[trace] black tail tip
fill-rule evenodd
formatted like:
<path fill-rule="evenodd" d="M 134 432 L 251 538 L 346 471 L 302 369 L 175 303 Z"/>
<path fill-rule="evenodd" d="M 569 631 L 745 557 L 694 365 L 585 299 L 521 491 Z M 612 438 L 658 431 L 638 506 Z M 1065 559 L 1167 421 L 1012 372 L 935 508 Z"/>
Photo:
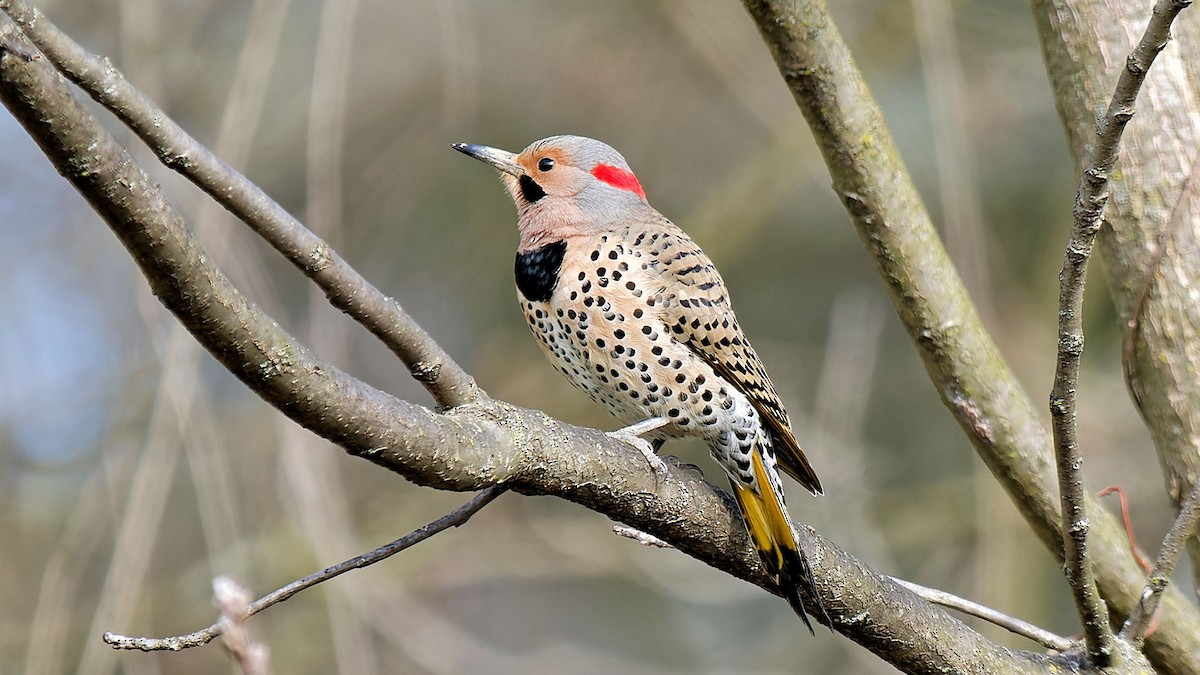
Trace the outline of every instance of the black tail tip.
<path fill-rule="evenodd" d="M 789 589 L 785 589 L 786 598 L 789 604 L 802 621 L 811 634 L 815 637 L 815 631 L 809 618 L 800 596 L 798 589 L 793 586 Z"/>
<path fill-rule="evenodd" d="M 815 632 L 803 602 L 801 589 L 807 594 L 811 602 L 811 606 L 816 608 L 812 617 L 825 624 L 833 632 L 833 623 L 820 599 L 807 561 L 801 552 L 797 559 L 784 567 L 779 576 L 779 585 L 790 606 L 801 619 L 811 634 L 815 636 Z"/>

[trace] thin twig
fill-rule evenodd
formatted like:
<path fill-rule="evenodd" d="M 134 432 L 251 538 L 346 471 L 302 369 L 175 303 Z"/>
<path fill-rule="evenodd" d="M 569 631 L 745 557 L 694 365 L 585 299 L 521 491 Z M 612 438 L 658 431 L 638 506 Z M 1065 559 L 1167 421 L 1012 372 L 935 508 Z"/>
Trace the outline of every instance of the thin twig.
<path fill-rule="evenodd" d="M 1107 608 L 1099 595 L 1087 550 L 1088 522 L 1082 478 L 1082 456 L 1076 436 L 1076 388 L 1083 345 L 1082 308 L 1088 259 L 1103 221 L 1109 175 L 1117 160 L 1123 130 L 1134 113 L 1134 103 L 1151 64 L 1170 38 L 1170 23 L 1191 0 L 1159 0 L 1139 43 L 1127 60 L 1105 115 L 1097 124 L 1097 140 L 1091 157 L 1084 168 L 1073 211 L 1074 221 L 1060 277 L 1059 330 L 1056 373 L 1050 399 L 1050 406 L 1060 493 L 1062 528 L 1066 573 L 1083 626 L 1088 655 L 1099 666 L 1107 665 L 1115 652 L 1114 637 L 1109 625 Z"/>
<path fill-rule="evenodd" d="M 1192 488 L 1182 505 L 1175 521 L 1164 539 L 1162 546 L 1137 607 L 1121 629 L 1121 637 L 1139 643 L 1143 640 L 1159 604 L 1163 592 L 1169 583 L 1170 577 L 1182 553 L 1187 540 L 1196 534 L 1200 519 L 1200 480 Z"/>
<path fill-rule="evenodd" d="M 1022 620 L 1002 613 L 996 610 L 941 590 L 929 588 L 918 584 L 894 577 L 888 577 L 894 582 L 908 589 L 928 602 L 953 609 L 969 615 L 977 617 L 1057 651 L 1064 652 L 1070 649 L 1074 644 L 1072 640 L 1049 632 Z"/>
<path fill-rule="evenodd" d="M 289 260 L 325 292 L 331 303 L 367 328 L 406 364 L 413 376 L 424 385 L 440 406 L 451 407 L 471 402 L 483 394 L 471 377 L 408 315 L 394 298 L 387 297 L 358 273 L 330 247 L 238 171 L 229 166 L 183 130 L 146 96 L 132 86 L 109 60 L 90 54 L 23 0 L 0 0 L 0 10 L 5 11 L 58 69 L 132 129 L 153 150 L 163 164 L 189 179 L 249 226 Z"/>
<path fill-rule="evenodd" d="M 272 606 L 290 598 L 301 591 L 352 570 L 370 566 L 402 551 L 447 529 L 461 525 L 505 491 L 504 487 L 496 486 L 481 491 L 465 504 L 449 514 L 418 529 L 390 543 L 295 581 L 256 600 L 246 607 L 244 617 L 248 618 Z M 135 637 L 106 632 L 103 636 L 103 641 L 115 649 L 150 651 L 168 650 L 173 651 L 204 645 L 223 633 L 223 626 L 220 621 L 206 628 L 186 635 L 161 638 Z"/>
<path fill-rule="evenodd" d="M 652 546 L 662 548 L 674 548 L 672 545 L 655 536 L 644 532 L 636 528 L 621 524 L 617 524 L 612 527 L 614 534 L 619 536 L 631 539 L 645 546 Z"/>

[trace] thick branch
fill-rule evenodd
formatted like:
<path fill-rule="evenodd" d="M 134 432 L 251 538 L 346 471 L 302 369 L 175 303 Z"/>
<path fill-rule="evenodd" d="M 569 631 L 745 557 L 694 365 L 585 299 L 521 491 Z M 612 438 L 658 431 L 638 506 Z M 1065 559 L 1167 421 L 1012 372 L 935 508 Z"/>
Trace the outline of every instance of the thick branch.
<path fill-rule="evenodd" d="M 889 131 L 823 1 L 743 0 L 772 52 L 779 69 L 811 127 L 831 173 L 834 190 L 845 205 L 939 393 L 988 466 L 1046 546 L 1061 559 L 1063 554 L 1051 440 L 1034 406 L 984 328 L 899 157 Z M 1136 607 L 1144 582 L 1143 573 L 1129 555 L 1120 524 L 1088 495 L 1088 509 L 1092 514 L 1092 548 L 1098 581 L 1106 599 L 1124 614 Z M 1170 672 L 1200 672 L 1200 610 L 1169 589 L 1165 598 L 1163 627 L 1148 640 L 1148 645 L 1171 645 L 1155 651 L 1158 666 Z"/>
<path fill-rule="evenodd" d="M 188 178 L 273 246 L 323 290 L 331 303 L 367 328 L 406 364 L 413 376 L 424 385 L 440 406 L 449 407 L 474 401 L 480 394 L 472 378 L 408 315 L 394 298 L 387 297 L 357 272 L 329 246 L 239 172 L 231 168 L 181 128 L 147 97 L 133 87 L 109 60 L 93 56 L 59 30 L 36 9 L 28 7 L 22 0 L 0 0 L 0 10 L 6 11 L 56 67 L 134 130 L 166 165 Z"/>
<path fill-rule="evenodd" d="M 491 400 L 462 405 L 440 414 L 397 400 L 346 375 L 292 339 L 238 292 L 205 255 L 159 191 L 106 132 L 73 98 L 68 86 L 4 16 L 0 14 L 0 99 L 34 137 L 60 172 L 83 194 L 126 246 L 162 301 L 212 354 L 250 388 L 299 423 L 356 454 L 402 474 L 419 483 L 447 489 L 480 489 L 500 484 L 526 494 L 555 495 L 583 505 L 653 535 L 701 561 L 772 590 L 729 497 L 687 471 L 673 470 L 660 482 L 637 451 L 598 432 L 561 424 L 544 415 Z M 820 584 L 821 600 L 838 622 L 837 629 L 908 673 L 977 672 L 1040 673 L 1077 667 L 1068 656 L 1052 657 L 1008 650 L 991 643 L 956 620 L 884 578 L 803 527 L 799 532 Z"/>
<path fill-rule="evenodd" d="M 449 426 L 430 410 L 395 398 L 347 375 L 300 344 L 240 293 L 207 256 L 157 187 L 95 119 L 83 110 L 64 81 L 34 46 L 24 40 L 14 24 L 0 13 L 4 33 L 0 96 L 64 177 L 72 183 L 112 229 L 137 262 L 156 296 L 221 363 L 256 393 L 303 426 L 355 453 L 403 474 L 416 482 L 451 489 L 478 489 L 479 483 L 503 481 L 512 467 L 492 465 L 485 449 L 496 443 L 496 429 L 473 422 Z M 24 50 L 33 56 L 16 56 Z"/>

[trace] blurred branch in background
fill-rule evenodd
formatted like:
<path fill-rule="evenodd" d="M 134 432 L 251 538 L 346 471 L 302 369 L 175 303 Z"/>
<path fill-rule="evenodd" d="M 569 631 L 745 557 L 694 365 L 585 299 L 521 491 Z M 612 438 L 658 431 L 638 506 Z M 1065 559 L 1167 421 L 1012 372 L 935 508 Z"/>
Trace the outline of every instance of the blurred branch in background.
<path fill-rule="evenodd" d="M 222 643 L 244 675 L 270 675 L 269 658 L 268 651 L 264 645 L 252 641 L 244 623 L 250 612 L 250 594 L 232 579 L 226 576 L 220 576 L 213 580 L 214 602 L 220 612 L 219 626 Z"/>
<path fill-rule="evenodd" d="M 1191 492 L 1181 506 L 1177 519 L 1165 537 L 1159 554 L 1149 575 L 1147 586 L 1143 592 L 1138 606 L 1126 621 L 1121 630 L 1121 637 L 1141 644 L 1150 633 L 1150 629 L 1156 616 L 1163 591 L 1169 586 L 1171 574 L 1183 553 L 1186 542 L 1197 534 L 1200 523 L 1200 486 L 1194 486 Z"/>

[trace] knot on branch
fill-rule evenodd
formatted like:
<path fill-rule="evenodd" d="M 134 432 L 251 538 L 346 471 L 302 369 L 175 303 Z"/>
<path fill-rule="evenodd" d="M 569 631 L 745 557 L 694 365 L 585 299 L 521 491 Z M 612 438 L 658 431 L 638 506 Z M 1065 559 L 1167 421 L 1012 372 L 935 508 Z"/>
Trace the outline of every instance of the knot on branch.
<path fill-rule="evenodd" d="M 319 272 L 329 267 L 332 263 L 332 252 L 328 244 L 322 241 L 307 254 L 308 262 L 306 266 L 309 272 Z"/>
<path fill-rule="evenodd" d="M 440 375 L 441 367 L 441 363 L 415 362 L 411 368 L 411 373 L 414 378 L 423 384 L 430 385 L 437 381 Z"/>
<path fill-rule="evenodd" d="M 1088 167 L 1084 172 L 1084 174 L 1089 183 L 1095 186 L 1103 185 L 1109 178 L 1107 170 L 1097 167 Z"/>
<path fill-rule="evenodd" d="M 1049 402 L 1050 411 L 1054 416 L 1059 417 L 1066 415 L 1071 411 L 1064 396 L 1051 395 Z"/>
<path fill-rule="evenodd" d="M 1084 334 L 1076 333 L 1068 333 L 1060 337 L 1059 344 L 1060 351 L 1069 356 L 1078 357 L 1083 353 L 1085 342 Z"/>
<path fill-rule="evenodd" d="M 1146 67 L 1141 64 L 1138 58 L 1138 54 L 1134 52 L 1128 55 L 1126 59 L 1126 68 L 1132 75 L 1139 76 L 1143 75 L 1147 71 Z M 1160 51 L 1165 46 L 1165 42 L 1162 44 L 1157 46 L 1156 51 Z"/>

